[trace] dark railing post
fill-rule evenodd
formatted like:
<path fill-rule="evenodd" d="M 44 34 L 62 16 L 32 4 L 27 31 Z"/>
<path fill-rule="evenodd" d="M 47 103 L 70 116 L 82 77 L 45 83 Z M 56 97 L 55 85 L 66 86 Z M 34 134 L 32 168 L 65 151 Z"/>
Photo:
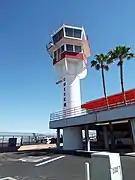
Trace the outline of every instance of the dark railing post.
<path fill-rule="evenodd" d="M 29 145 L 30 143 L 30 135 L 29 137 Z"/>
<path fill-rule="evenodd" d="M 74 106 L 74 115 L 76 115 L 76 110 Z"/>
<path fill-rule="evenodd" d="M 24 145 L 23 144 L 23 135 L 21 138 L 20 146 Z"/>
<path fill-rule="evenodd" d="M 4 137 L 3 135 L 2 140 L 2 146 L 3 148 Z"/>

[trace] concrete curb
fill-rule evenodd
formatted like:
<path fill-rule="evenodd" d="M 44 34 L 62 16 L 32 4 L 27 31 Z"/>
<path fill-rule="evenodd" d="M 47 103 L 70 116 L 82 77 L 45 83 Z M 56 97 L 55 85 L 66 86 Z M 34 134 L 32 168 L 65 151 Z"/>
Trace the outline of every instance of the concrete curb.
<path fill-rule="evenodd" d="M 80 150 L 64 150 L 55 148 L 55 149 L 53 148 L 49 148 L 51 149 L 38 149 L 32 150 L 18 151 L 15 153 L 21 154 L 25 153 L 25 154 L 29 153 L 27 154 L 32 154 L 36 156 L 43 154 L 43 155 L 50 154 L 58 154 L 71 155 L 78 156 L 87 157 L 91 157 L 91 153 L 92 154 L 96 152 L 101 152 L 99 151 L 89 151 L 91 152 Z M 132 155 L 132 153 L 126 154 L 128 153 L 120 153 L 119 152 L 120 156 L 124 156 L 133 157 L 135 158 L 135 155 Z"/>
<path fill-rule="evenodd" d="M 35 149 L 23 150 L 19 151 L 19 149 L 18 151 L 19 147 L 9 147 L 5 148 L 0 148 L 0 153 L 9 153 L 7 152 L 11 153 L 11 152 L 19 154 L 32 154 L 34 156 L 38 156 L 42 154 L 42 155 L 51 154 L 60 154 L 71 155 L 78 156 L 87 157 L 91 157 L 91 154 L 95 152 L 99 152 L 102 150 L 94 151 L 89 151 L 91 152 L 80 150 L 65 150 L 56 148 L 40 149 Z M 135 158 L 135 153 L 133 152 L 129 152 L 131 153 L 119 153 L 121 157 L 122 156 L 126 156 Z"/>
<path fill-rule="evenodd" d="M 79 150 L 66 150 L 50 148 L 51 149 L 42 149 L 38 150 L 40 149 L 30 150 L 18 151 L 15 153 L 20 154 L 26 153 L 24 154 L 29 153 L 27 154 L 32 153 L 35 155 L 44 154 L 42 153 L 47 154 L 52 154 L 50 153 L 57 154 L 63 154 L 67 155 L 65 154 L 70 155 L 78 156 L 87 157 L 91 157 L 91 154 L 95 151 L 89 151 L 91 152 Z"/>

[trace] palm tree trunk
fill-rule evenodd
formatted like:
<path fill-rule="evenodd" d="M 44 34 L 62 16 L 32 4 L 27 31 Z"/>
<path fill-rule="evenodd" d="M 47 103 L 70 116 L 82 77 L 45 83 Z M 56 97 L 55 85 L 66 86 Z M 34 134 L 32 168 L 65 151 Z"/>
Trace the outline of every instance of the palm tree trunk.
<path fill-rule="evenodd" d="M 126 99 L 124 87 L 123 74 L 123 63 L 121 59 L 120 60 L 121 64 L 120 62 L 120 73 L 121 85 L 121 89 L 123 96 L 124 104 L 126 104 Z"/>
<path fill-rule="evenodd" d="M 103 66 L 101 66 L 102 79 L 103 85 L 103 90 L 106 101 L 107 107 L 109 110 L 109 105 L 107 96 L 106 89 L 105 79 L 104 70 Z"/>

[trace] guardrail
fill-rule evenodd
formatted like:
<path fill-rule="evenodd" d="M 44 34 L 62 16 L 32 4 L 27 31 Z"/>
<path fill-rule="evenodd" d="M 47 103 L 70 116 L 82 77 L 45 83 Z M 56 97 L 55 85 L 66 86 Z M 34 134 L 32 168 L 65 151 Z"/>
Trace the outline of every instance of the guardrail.
<path fill-rule="evenodd" d="M 3 148 L 11 146 L 17 146 L 26 145 L 41 144 L 45 144 L 47 143 L 46 138 L 46 136 L 36 136 L 36 140 L 35 137 L 31 135 L 32 136 L 22 135 L 23 136 L 19 135 L 12 135 L 6 134 L 8 135 L 0 135 L 0 149 Z M 12 139 L 14 140 L 9 140 Z"/>
<path fill-rule="evenodd" d="M 83 115 L 87 114 L 87 111 L 86 110 L 81 108 L 82 107 L 73 107 L 75 108 L 67 109 L 62 111 L 54 112 L 56 113 L 51 113 L 50 117 L 50 121 L 53 121 L 67 118 L 76 116 Z"/>
<path fill-rule="evenodd" d="M 55 112 L 50 114 L 50 121 L 53 121 L 60 120 L 73 117 L 80 116 L 88 114 L 96 113 L 100 111 L 109 110 L 123 106 L 132 105 L 130 104 L 135 104 L 135 99 L 130 100 L 126 101 L 126 104 L 123 103 L 125 102 L 120 102 L 113 104 L 109 105 L 109 109 L 107 106 L 103 106 L 98 108 L 92 109 L 87 110 L 80 107 L 76 107 L 68 109 L 61 111 Z"/>

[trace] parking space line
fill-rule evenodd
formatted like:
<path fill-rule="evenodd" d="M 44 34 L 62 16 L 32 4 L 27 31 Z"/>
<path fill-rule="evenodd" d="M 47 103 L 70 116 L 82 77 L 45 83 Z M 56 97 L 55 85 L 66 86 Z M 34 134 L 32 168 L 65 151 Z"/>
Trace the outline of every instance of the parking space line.
<path fill-rule="evenodd" d="M 17 180 L 11 177 L 6 177 L 4 178 L 0 178 L 0 180 Z"/>
<path fill-rule="evenodd" d="M 47 161 L 45 161 L 35 165 L 37 167 L 42 165 L 47 164 L 54 161 L 64 158 L 66 156 L 60 156 L 55 158 L 54 158 Z"/>
<path fill-rule="evenodd" d="M 30 156 L 22 158 L 18 159 L 23 162 L 31 162 L 35 163 L 33 162 L 37 163 L 44 160 L 51 158 L 47 156 L 45 157 L 35 157 L 37 158 Z"/>

